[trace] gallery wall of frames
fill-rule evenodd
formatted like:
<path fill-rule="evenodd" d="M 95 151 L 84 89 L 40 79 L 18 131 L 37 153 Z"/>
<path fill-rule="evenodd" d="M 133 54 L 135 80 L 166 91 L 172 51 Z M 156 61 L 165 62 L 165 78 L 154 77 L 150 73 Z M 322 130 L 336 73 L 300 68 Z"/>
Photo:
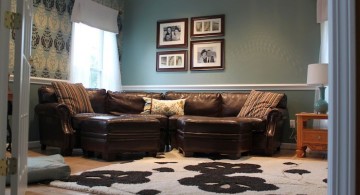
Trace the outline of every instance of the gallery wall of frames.
<path fill-rule="evenodd" d="M 225 32 L 225 14 L 220 15 L 202 16 L 190 18 L 190 34 L 189 31 L 189 18 L 162 20 L 157 21 L 157 36 L 156 38 L 157 42 L 156 46 L 158 50 L 156 56 L 156 71 L 161 72 L 187 71 L 189 66 L 191 71 L 208 70 L 225 70 L 225 53 L 224 49 L 225 39 L 224 40 Z M 190 48 L 188 44 L 190 38 Z"/>

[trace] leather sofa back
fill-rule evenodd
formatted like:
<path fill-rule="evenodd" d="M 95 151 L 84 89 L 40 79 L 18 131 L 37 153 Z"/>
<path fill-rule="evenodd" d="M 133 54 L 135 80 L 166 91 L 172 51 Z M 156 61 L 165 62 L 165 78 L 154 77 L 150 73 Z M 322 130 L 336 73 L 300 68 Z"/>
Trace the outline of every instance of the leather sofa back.
<path fill-rule="evenodd" d="M 53 87 L 49 85 L 43 85 L 38 89 L 38 93 L 39 103 L 53 103 L 57 102 L 57 98 Z"/>
<path fill-rule="evenodd" d="M 182 99 L 186 99 L 185 107 L 184 109 L 185 115 L 207 116 L 219 116 L 221 111 L 221 97 L 219 93 L 197 93 L 175 92 L 166 92 L 165 95 L 165 99 L 168 100 Z"/>
<path fill-rule="evenodd" d="M 277 108 L 287 109 L 287 97 L 285 93 L 282 99 L 281 99 L 277 106 Z"/>
<path fill-rule="evenodd" d="M 107 93 L 105 89 L 101 89 L 89 88 L 85 90 L 87 90 L 92 107 L 95 113 L 106 113 L 105 106 L 106 105 Z"/>
<path fill-rule="evenodd" d="M 221 116 L 224 117 L 236 116 L 238 115 L 246 100 L 249 94 L 250 93 L 221 93 L 222 101 L 222 105 Z"/>
<path fill-rule="evenodd" d="M 105 108 L 105 103 L 107 95 L 106 90 L 104 89 L 95 89 L 89 88 L 85 90 L 87 90 L 92 107 L 95 113 L 106 113 Z M 57 99 L 53 86 L 49 85 L 43 85 L 38 89 L 38 93 L 39 103 L 54 103 L 58 102 Z"/>
<path fill-rule="evenodd" d="M 144 102 L 143 97 L 147 97 L 157 99 L 175 100 L 176 99 L 186 99 L 185 108 L 185 115 L 208 116 L 215 116 L 228 117 L 237 116 L 244 104 L 249 94 L 250 93 L 203 93 L 175 92 L 169 91 L 164 94 L 160 93 L 134 92 L 117 92 L 107 91 L 104 89 L 94 89 L 88 88 L 87 91 L 89 95 L 90 101 L 95 113 L 119 113 L 138 114 L 143 111 L 145 102 Z M 57 102 L 57 98 L 54 89 L 51 85 L 43 85 L 38 90 L 39 103 L 52 103 Z M 277 108 L 287 109 L 287 96 L 285 94 L 277 106 Z"/>
<path fill-rule="evenodd" d="M 112 112 L 121 113 L 138 114 L 143 111 L 145 103 L 145 102 L 142 97 L 147 97 L 157 99 L 162 99 L 162 94 L 160 93 L 156 93 L 134 92 L 116 92 L 108 91 L 108 97 L 106 105 L 107 107 L 107 112 L 110 113 Z"/>

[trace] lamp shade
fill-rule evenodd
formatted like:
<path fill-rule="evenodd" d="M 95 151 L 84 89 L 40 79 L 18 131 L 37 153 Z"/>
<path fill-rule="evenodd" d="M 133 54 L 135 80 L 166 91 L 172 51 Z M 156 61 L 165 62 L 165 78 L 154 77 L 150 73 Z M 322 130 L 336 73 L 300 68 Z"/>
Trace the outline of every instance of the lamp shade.
<path fill-rule="evenodd" d="M 317 85 L 321 84 L 322 85 L 326 85 L 328 82 L 328 64 L 323 63 L 319 64 L 310 64 L 308 65 L 307 74 L 307 84 L 313 85 Z"/>

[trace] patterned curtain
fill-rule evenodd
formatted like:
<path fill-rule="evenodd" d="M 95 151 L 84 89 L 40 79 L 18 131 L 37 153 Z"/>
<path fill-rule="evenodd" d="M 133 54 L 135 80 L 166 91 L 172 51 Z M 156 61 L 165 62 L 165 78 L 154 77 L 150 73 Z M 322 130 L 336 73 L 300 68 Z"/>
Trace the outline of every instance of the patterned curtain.
<path fill-rule="evenodd" d="M 31 77 L 38 77 L 67 80 L 68 76 L 70 60 L 71 35 L 72 25 L 70 19 L 70 15 L 72 11 L 74 0 L 33 0 L 33 21 L 32 44 L 32 57 L 33 63 L 31 67 Z M 123 0 L 94 0 L 94 1 L 117 10 L 123 13 Z M 11 75 L 13 73 L 14 65 L 14 40 L 10 40 L 10 60 L 9 69 Z M 12 0 L 11 6 L 13 11 L 15 11 L 16 5 L 16 1 Z M 121 41 L 121 32 L 117 36 L 119 48 L 121 48 L 120 39 Z M 119 24 L 121 28 L 121 17 L 119 16 L 118 20 Z M 119 57 L 120 53 L 121 49 L 119 49 Z"/>

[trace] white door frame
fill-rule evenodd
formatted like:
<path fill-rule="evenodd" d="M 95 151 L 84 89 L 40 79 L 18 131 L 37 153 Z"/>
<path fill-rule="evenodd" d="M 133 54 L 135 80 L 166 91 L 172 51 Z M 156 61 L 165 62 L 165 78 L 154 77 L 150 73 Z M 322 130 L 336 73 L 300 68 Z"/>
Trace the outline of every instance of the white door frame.
<path fill-rule="evenodd" d="M 11 195 L 25 194 L 27 187 L 27 159 L 29 123 L 29 103 L 30 69 L 28 61 L 30 56 L 32 17 L 32 0 L 16 0 L 16 13 L 20 13 L 21 21 L 19 29 L 15 29 L 15 52 L 14 75 L 14 83 L 13 92 L 14 96 L 13 100 L 12 125 L 12 149 L 10 157 L 15 158 L 17 162 L 17 169 L 16 174 L 10 176 Z M 0 32 L 1 36 L 0 43 L 1 50 L 0 55 L 0 123 L 0 158 L 6 159 L 6 146 L 7 102 L 8 76 L 9 56 L 10 30 L 5 27 L 5 12 L 10 10 L 10 0 L 0 0 Z M 5 194 L 5 186 L 6 176 L 0 176 L 0 194 Z"/>
<path fill-rule="evenodd" d="M 328 194 L 335 195 L 345 194 L 348 195 L 355 195 L 356 186 L 355 182 L 356 170 L 355 172 L 356 154 L 355 148 L 356 144 L 356 86 L 355 41 L 355 0 L 329 0 L 329 26 L 330 48 L 329 57 L 330 61 L 329 66 L 329 132 L 328 139 L 329 151 L 328 160 L 329 164 L 328 187 Z"/>

